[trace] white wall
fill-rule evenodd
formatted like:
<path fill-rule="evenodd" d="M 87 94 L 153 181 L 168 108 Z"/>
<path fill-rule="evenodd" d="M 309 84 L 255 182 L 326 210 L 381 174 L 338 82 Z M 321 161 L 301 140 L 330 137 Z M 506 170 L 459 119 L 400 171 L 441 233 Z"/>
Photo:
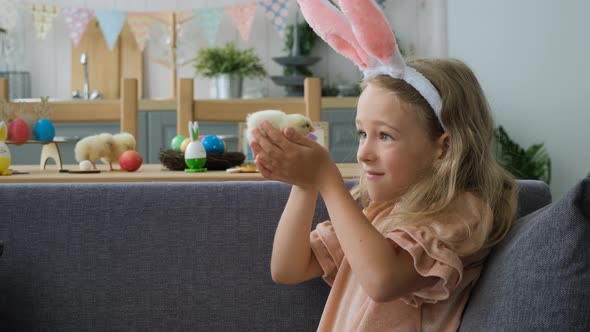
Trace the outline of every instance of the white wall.
<path fill-rule="evenodd" d="M 47 95 L 57 98 L 70 98 L 71 44 L 67 36 L 67 29 L 61 16 L 57 17 L 46 39 L 42 41 L 35 39 L 31 16 L 27 10 L 21 9 L 20 23 L 14 33 L 17 37 L 24 51 L 17 69 L 23 69 L 31 72 L 33 79 L 32 90 L 33 96 Z M 389 0 L 386 4 L 386 14 L 398 36 L 402 47 L 418 55 L 439 55 L 446 53 L 446 42 L 444 36 L 445 14 L 442 0 Z M 270 75 L 282 75 L 282 68 L 272 61 L 272 57 L 287 55 L 283 51 L 283 40 L 265 17 L 262 8 L 257 8 L 249 42 L 243 42 L 227 16 L 224 16 L 215 46 L 221 46 L 227 41 L 233 40 L 241 47 L 253 47 L 261 57 Z M 26 1 L 22 3 L 45 3 L 69 6 L 95 8 L 111 8 L 130 11 L 157 11 L 194 9 L 203 6 L 215 6 L 248 1 L 240 0 L 196 1 L 165 0 L 105 1 L 77 0 L 48 0 Z M 316 74 L 332 85 L 346 81 L 354 82 L 361 77 L 357 67 L 319 40 L 312 54 L 321 56 L 322 60 L 311 68 Z M 163 67 L 146 59 L 148 55 L 156 55 L 158 46 L 149 42 L 144 53 L 144 97 L 149 98 L 167 98 L 171 96 L 168 71 Z M 209 46 L 194 21 L 184 24 L 184 47 L 188 57 L 194 56 L 198 49 Z M 284 96 L 284 89 L 275 84 L 268 78 L 262 81 L 258 80 L 246 82 L 246 87 L 257 86 L 267 96 Z M 195 83 L 195 98 L 204 98 L 209 96 L 209 80 L 199 78 Z M 179 77 L 193 77 L 194 73 L 192 66 L 188 65 L 179 70 Z M 290 5 L 290 15 L 293 21 L 296 8 L 296 0 L 291 0 Z"/>
<path fill-rule="evenodd" d="M 590 108 L 588 98 L 590 94 L 590 43 L 588 37 L 590 29 L 590 3 L 586 0 L 522 0 L 516 1 L 506 0 L 484 1 L 462 0 L 448 0 L 448 50 L 450 56 L 462 59 L 473 68 L 480 79 L 494 110 L 497 124 L 504 126 L 511 137 L 524 147 L 537 143 L 544 142 L 553 163 L 552 193 L 556 199 L 590 172 L 590 130 Z"/>

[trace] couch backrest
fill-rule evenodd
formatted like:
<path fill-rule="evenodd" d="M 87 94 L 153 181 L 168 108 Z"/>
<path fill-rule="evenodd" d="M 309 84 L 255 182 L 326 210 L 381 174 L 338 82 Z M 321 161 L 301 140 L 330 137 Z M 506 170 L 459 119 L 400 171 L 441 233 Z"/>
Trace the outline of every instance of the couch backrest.
<path fill-rule="evenodd" d="M 269 264 L 275 228 L 291 188 L 281 182 L 260 182 L 141 183 L 95 184 L 9 184 L 0 186 L 0 241 L 4 241 L 4 254 L 0 259 L 0 327 L 9 330 L 143 330 L 250 331 L 310 331 L 316 329 L 329 289 L 321 279 L 294 286 L 278 286 L 271 281 Z M 520 199 L 527 211 L 547 202 L 536 198 L 539 190 L 535 183 L 525 183 Z M 315 223 L 328 218 L 324 205 L 319 203 L 315 213 Z"/>
<path fill-rule="evenodd" d="M 557 201 L 517 220 L 507 237 L 492 251 L 487 261 L 480 279 L 473 291 L 464 312 L 460 331 L 590 331 L 590 259 L 590 179 L 584 179 Z"/>

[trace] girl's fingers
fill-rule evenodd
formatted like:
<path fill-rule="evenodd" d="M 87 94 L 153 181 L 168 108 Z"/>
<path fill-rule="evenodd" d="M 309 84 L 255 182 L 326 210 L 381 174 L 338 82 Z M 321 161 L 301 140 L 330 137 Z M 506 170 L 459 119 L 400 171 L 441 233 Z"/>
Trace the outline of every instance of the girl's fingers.
<path fill-rule="evenodd" d="M 252 132 L 254 136 L 256 142 L 261 148 L 263 150 L 267 152 L 270 151 L 275 148 L 280 148 L 272 142 L 257 128 L 254 128 Z"/>

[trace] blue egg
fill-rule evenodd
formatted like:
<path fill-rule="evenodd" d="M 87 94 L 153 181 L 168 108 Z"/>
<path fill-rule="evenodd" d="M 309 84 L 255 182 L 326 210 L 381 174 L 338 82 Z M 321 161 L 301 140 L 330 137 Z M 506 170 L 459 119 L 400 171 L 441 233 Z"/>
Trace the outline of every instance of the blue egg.
<path fill-rule="evenodd" d="M 55 130 L 54 126 L 51 121 L 45 118 L 39 120 L 35 126 L 34 131 L 34 135 L 36 140 L 41 141 L 53 141 L 53 140 L 55 136 Z"/>
<path fill-rule="evenodd" d="M 221 139 L 214 135 L 206 135 L 201 139 L 201 143 L 205 149 L 206 153 L 222 153 L 225 151 L 225 147 L 224 143 Z"/>

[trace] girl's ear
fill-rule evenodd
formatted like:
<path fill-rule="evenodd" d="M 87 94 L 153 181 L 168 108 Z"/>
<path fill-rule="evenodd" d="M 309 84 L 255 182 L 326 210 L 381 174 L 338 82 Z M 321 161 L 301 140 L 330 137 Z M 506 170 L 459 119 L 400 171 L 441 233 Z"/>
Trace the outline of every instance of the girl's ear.
<path fill-rule="evenodd" d="M 450 137 L 448 133 L 449 132 L 445 132 L 437 139 L 437 143 L 436 143 L 438 147 L 437 160 L 442 160 L 446 155 L 449 148 L 450 142 Z"/>

